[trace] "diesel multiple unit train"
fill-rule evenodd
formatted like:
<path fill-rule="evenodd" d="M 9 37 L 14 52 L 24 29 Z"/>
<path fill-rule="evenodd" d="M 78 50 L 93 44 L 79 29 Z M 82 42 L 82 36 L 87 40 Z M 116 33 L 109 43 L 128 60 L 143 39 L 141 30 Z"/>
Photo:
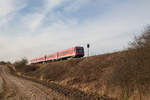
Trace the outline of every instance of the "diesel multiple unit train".
<path fill-rule="evenodd" d="M 30 60 L 32 61 L 29 61 L 33 64 L 46 62 L 51 61 L 55 61 L 63 59 L 72 58 L 79 58 L 84 56 L 84 48 L 80 46 L 76 46 L 76 47 L 69 48 L 61 51 L 55 52 L 55 53 L 44 56 Z"/>

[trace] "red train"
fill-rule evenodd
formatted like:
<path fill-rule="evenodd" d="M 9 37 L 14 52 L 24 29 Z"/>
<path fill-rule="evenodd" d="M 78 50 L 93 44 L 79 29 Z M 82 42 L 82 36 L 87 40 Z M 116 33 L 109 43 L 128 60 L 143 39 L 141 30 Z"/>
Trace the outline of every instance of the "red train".
<path fill-rule="evenodd" d="M 84 56 L 84 48 L 80 46 L 75 46 L 77 47 L 71 47 L 73 48 L 66 49 L 62 51 L 54 52 L 56 53 L 51 54 L 41 57 L 33 59 L 30 61 L 32 64 L 37 63 L 41 63 L 50 61 L 54 61 L 63 59 L 72 58 L 70 57 L 75 58 L 79 58 Z"/>

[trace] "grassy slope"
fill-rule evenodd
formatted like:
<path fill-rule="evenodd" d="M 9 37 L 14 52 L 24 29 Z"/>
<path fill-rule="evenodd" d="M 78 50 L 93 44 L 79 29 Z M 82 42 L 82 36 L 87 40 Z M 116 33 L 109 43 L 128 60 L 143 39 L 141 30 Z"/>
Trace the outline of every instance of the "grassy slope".
<path fill-rule="evenodd" d="M 16 70 L 26 75 L 34 77 L 38 79 L 45 80 L 57 83 L 58 84 L 79 89 L 87 93 L 95 92 L 101 95 L 105 95 L 105 94 L 111 97 L 114 97 L 121 98 L 121 100 L 129 100 L 129 97 L 131 98 L 130 100 L 149 100 L 148 96 L 146 99 L 138 99 L 141 98 L 141 94 L 138 93 L 140 92 L 133 92 L 136 91 L 136 88 L 131 88 L 137 85 L 138 87 L 138 85 L 143 87 L 143 85 L 134 82 L 137 82 L 136 78 L 140 77 L 138 76 L 132 76 L 135 72 L 131 70 L 134 70 L 141 72 L 141 70 L 139 70 L 135 69 L 137 65 L 133 68 L 133 66 L 130 67 L 130 61 L 132 62 L 136 60 L 137 61 L 139 61 L 135 59 L 131 60 L 133 56 L 128 56 L 128 53 L 134 54 L 133 52 L 140 54 L 136 51 L 132 50 L 127 50 L 129 51 L 125 51 L 108 54 L 100 55 L 89 57 L 84 58 L 67 60 L 61 61 L 52 62 L 43 64 L 34 65 L 30 65 L 20 66 L 16 67 Z M 145 73 L 141 75 L 144 76 L 150 75 Z M 145 77 L 141 77 L 140 81 L 141 80 L 146 78 Z M 131 90 L 134 89 L 134 91 Z M 124 86 L 121 85 L 123 84 Z"/>
<path fill-rule="evenodd" d="M 100 94 L 104 94 L 104 85 L 106 78 L 105 79 L 105 74 L 111 71 L 113 67 L 113 65 L 116 59 L 124 53 L 125 52 L 118 52 L 116 53 L 100 55 L 89 57 L 84 58 L 67 60 L 61 61 L 53 62 L 42 64 L 36 65 L 37 68 L 35 70 L 35 65 L 31 65 L 24 67 L 17 68 L 19 69 L 17 70 L 27 75 L 38 78 L 39 79 L 44 79 L 50 81 L 52 81 L 56 83 L 70 87 L 78 88 L 79 89 L 85 92 L 95 92 Z"/>

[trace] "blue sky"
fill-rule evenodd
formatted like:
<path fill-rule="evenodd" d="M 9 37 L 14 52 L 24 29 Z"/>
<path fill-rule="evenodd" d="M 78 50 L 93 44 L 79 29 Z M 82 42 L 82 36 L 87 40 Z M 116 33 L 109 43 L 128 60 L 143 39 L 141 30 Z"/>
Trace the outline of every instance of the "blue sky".
<path fill-rule="evenodd" d="M 128 47 L 128 43 L 133 40 L 133 37 L 141 34 L 144 29 L 150 22 L 150 15 L 149 11 L 150 7 L 150 0 L 0 0 L 0 45 L 1 49 L 0 56 L 0 60 L 10 61 L 14 61 L 25 57 L 29 59 L 36 57 L 42 56 L 48 54 L 67 48 L 80 45 L 86 47 L 86 44 L 89 43 L 91 44 L 90 54 L 93 55 L 100 54 L 122 50 Z"/>

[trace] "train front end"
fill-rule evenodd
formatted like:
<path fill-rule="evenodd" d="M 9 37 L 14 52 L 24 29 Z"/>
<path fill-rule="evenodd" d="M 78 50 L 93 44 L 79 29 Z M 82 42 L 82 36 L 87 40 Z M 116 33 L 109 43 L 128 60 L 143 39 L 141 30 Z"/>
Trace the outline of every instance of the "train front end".
<path fill-rule="evenodd" d="M 82 47 L 75 47 L 75 57 L 77 58 L 84 57 L 84 48 Z"/>

